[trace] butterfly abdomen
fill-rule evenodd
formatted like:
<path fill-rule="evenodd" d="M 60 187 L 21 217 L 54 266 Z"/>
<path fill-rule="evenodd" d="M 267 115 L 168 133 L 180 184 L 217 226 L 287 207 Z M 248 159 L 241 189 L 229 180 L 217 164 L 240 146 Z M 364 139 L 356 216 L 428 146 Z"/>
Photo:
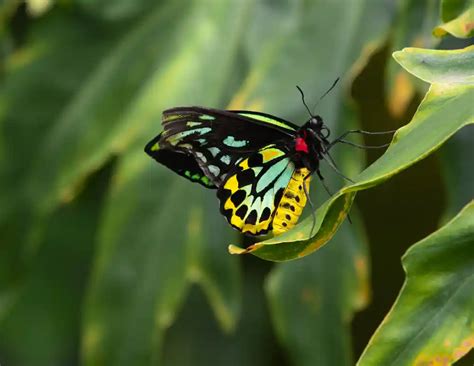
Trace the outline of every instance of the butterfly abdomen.
<path fill-rule="evenodd" d="M 273 233 L 277 235 L 289 230 L 296 224 L 306 204 L 307 197 L 303 185 L 306 185 L 306 192 L 309 192 L 310 177 L 308 177 L 310 171 L 305 168 L 301 168 L 294 171 L 292 176 L 284 192 L 275 214 L 273 221 Z"/>

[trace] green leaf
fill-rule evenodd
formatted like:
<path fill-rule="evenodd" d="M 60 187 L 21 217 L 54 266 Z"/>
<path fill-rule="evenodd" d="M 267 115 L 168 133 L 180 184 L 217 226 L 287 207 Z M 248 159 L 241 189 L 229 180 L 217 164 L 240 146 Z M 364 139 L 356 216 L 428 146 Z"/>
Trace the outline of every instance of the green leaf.
<path fill-rule="evenodd" d="M 468 38 L 474 36 L 474 3 L 471 1 L 465 3 L 464 11 L 455 18 L 448 21 L 444 19 L 453 17 L 451 11 L 443 13 L 443 20 L 447 23 L 445 23 L 434 28 L 433 33 L 436 37 L 442 37 L 448 34 L 452 35 L 459 38 Z M 461 8 L 456 6 L 456 10 L 457 9 Z"/>
<path fill-rule="evenodd" d="M 343 188 L 316 211 L 315 234 L 308 237 L 312 223 L 308 218 L 288 232 L 274 238 L 257 243 L 245 249 L 240 249 L 230 246 L 230 251 L 237 254 L 250 253 L 267 260 L 284 261 L 302 257 L 318 249 L 329 241 L 345 218 L 357 191 L 379 184 L 422 159 L 437 149 L 451 136 L 463 126 L 474 123 L 474 107 L 472 103 L 474 96 L 474 85 L 472 77 L 474 73 L 474 63 L 468 61 L 474 58 L 474 45 L 461 50 L 451 51 L 439 51 L 415 49 L 409 48 L 395 53 L 394 58 L 413 74 L 433 83 L 412 120 L 408 125 L 398 130 L 385 154 L 354 179 L 355 183 Z"/>
<path fill-rule="evenodd" d="M 440 9 L 440 16 L 444 23 L 454 19 L 460 14 L 468 7 L 471 0 L 441 0 Z"/>
<path fill-rule="evenodd" d="M 394 58 L 408 71 L 420 79 L 433 84 L 442 84 L 455 87 L 461 85 L 472 86 L 474 83 L 474 76 L 472 73 L 474 61 L 474 45 L 463 49 L 446 51 L 411 48 L 407 48 L 402 51 L 394 53 Z M 464 91 L 461 87 L 460 92 Z"/>
<path fill-rule="evenodd" d="M 144 161 L 141 151 L 123 159 L 114 178 L 115 183 L 109 198 L 99 239 L 99 250 L 90 286 L 86 309 L 82 352 L 86 365 L 123 365 L 127 364 L 142 365 L 151 364 L 158 356 L 163 330 L 170 324 L 186 290 L 186 258 L 187 246 L 190 239 L 189 225 L 181 225 L 188 220 L 190 213 L 181 193 L 186 188 L 185 181 L 174 181 L 173 177 L 153 169 L 152 162 Z M 145 165 L 147 173 L 137 174 L 137 167 Z M 180 222 L 176 221 L 175 217 L 180 217 Z"/>
<path fill-rule="evenodd" d="M 77 357 L 82 312 L 81 307 L 94 255 L 95 238 L 99 222 L 101 208 L 109 179 L 111 170 L 109 165 L 106 169 L 95 175 L 86 190 L 73 202 L 58 209 L 51 217 L 46 227 L 43 242 L 36 259 L 24 277 L 15 302 L 11 304 L 8 313 L 0 322 L 0 344 L 2 363 L 20 365 L 34 364 L 40 366 L 61 365 L 66 360 Z"/>
<path fill-rule="evenodd" d="M 0 150 L 0 185 L 0 234 L 2 238 L 0 249 L 0 286 L 1 292 L 0 309 L 15 299 L 16 287 L 21 286 L 22 278 L 31 262 L 32 250 L 27 244 L 29 237 L 34 230 L 32 222 L 36 213 L 34 209 L 46 191 L 30 189 L 34 184 L 31 180 L 32 168 L 51 128 L 64 106 L 83 85 L 83 81 L 90 70 L 116 39 L 117 34 L 115 30 L 105 29 L 99 25 L 85 27 L 82 19 L 73 11 L 66 17 L 63 9 L 51 11 L 45 19 L 33 24 L 29 40 L 25 45 L 16 49 L 7 59 L 0 91 Z M 76 44 L 87 44 L 91 38 L 97 40 L 82 49 Z M 42 237 L 38 237 L 36 242 L 43 243 Z"/>
<path fill-rule="evenodd" d="M 452 364 L 474 347 L 474 277 L 474 200 L 451 221 L 434 233 L 411 247 L 403 257 L 403 264 L 406 274 L 405 283 L 393 307 L 373 337 L 357 365 L 414 365 L 435 363 L 442 364 Z"/>

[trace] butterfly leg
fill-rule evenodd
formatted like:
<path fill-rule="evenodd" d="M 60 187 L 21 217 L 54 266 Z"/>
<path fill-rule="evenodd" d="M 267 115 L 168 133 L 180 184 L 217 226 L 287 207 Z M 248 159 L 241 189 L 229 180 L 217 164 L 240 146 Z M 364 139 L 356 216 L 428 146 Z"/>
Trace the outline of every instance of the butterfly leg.
<path fill-rule="evenodd" d="M 378 135 L 391 134 L 397 131 L 395 130 L 383 131 L 377 132 L 373 132 L 361 130 L 348 130 L 331 142 L 329 144 L 327 147 L 328 150 L 334 146 L 336 144 L 340 142 L 362 148 L 376 148 L 379 146 L 375 147 L 371 147 L 363 145 L 356 146 L 359 144 L 352 143 L 343 139 L 350 134 L 359 133 L 357 134 L 374 135 Z M 386 145 L 382 145 L 379 147 L 383 147 Z"/>
<path fill-rule="evenodd" d="M 329 196 L 331 196 L 333 195 L 328 187 L 325 182 L 324 178 L 321 173 L 319 169 L 317 169 L 316 172 L 322 184 Z M 349 214 L 347 215 L 349 223 L 353 224 Z"/>
<path fill-rule="evenodd" d="M 321 173 L 319 169 L 317 169 L 316 172 L 325 190 L 330 197 L 333 195 L 333 194 L 326 184 L 325 181 L 325 180 Z"/>
<path fill-rule="evenodd" d="M 303 185 L 305 196 L 306 194 L 307 203 L 308 201 L 311 209 L 312 221 L 312 225 L 309 236 L 311 237 L 316 223 L 315 211 L 314 206 L 308 192 L 306 183 L 303 184 Z M 308 175 L 304 178 L 304 182 L 308 179 L 310 179 L 311 175 L 309 172 Z"/>
<path fill-rule="evenodd" d="M 357 148 L 364 149 L 374 149 L 387 147 L 391 144 L 389 143 L 388 143 L 380 145 L 365 145 L 354 143 L 343 139 L 339 139 L 334 141 L 333 142 L 331 146 L 331 147 L 335 145 L 337 143 L 343 143 Z"/>
<path fill-rule="evenodd" d="M 351 183 L 355 183 L 353 180 L 345 176 L 338 168 L 334 160 L 327 149 L 326 151 L 325 149 L 324 154 L 322 157 L 335 172 L 340 176 Z"/>

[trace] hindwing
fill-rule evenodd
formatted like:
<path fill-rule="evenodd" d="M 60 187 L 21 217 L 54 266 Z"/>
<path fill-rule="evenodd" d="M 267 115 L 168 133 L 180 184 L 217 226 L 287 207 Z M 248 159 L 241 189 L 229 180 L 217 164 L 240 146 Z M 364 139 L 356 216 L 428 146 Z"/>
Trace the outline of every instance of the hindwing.
<path fill-rule="evenodd" d="M 288 151 L 284 148 L 274 145 L 270 145 L 249 156 L 240 160 L 232 171 L 227 176 L 218 190 L 217 195 L 220 201 L 221 212 L 232 226 L 245 234 L 256 235 L 262 235 L 272 230 L 275 217 L 279 232 L 287 230 L 295 224 L 306 202 L 306 197 L 302 185 L 306 169 L 296 169 L 293 163 L 288 156 Z"/>
<path fill-rule="evenodd" d="M 163 113 L 163 132 L 148 144 L 145 151 L 156 160 L 183 176 L 193 181 L 198 182 L 209 188 L 220 186 L 231 169 L 235 166 L 236 162 L 266 146 L 277 141 L 289 141 L 294 137 L 297 126 L 274 116 L 250 111 L 229 111 L 196 107 L 180 107 L 167 110 Z M 203 182 L 201 177 L 207 177 L 209 182 Z M 188 175 L 197 178 L 192 180 Z"/>

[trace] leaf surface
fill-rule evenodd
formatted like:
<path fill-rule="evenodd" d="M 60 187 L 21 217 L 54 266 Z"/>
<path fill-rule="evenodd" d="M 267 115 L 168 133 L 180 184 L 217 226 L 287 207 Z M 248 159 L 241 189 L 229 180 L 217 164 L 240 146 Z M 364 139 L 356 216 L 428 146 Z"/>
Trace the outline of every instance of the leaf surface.
<path fill-rule="evenodd" d="M 426 238 L 412 246 L 403 257 L 403 266 L 406 273 L 405 283 L 394 305 L 374 335 L 359 361 L 357 365 L 424 365 L 432 363 L 446 365 L 454 363 L 474 347 L 474 261 L 474 201 L 471 201 L 460 213 L 444 226 Z"/>

